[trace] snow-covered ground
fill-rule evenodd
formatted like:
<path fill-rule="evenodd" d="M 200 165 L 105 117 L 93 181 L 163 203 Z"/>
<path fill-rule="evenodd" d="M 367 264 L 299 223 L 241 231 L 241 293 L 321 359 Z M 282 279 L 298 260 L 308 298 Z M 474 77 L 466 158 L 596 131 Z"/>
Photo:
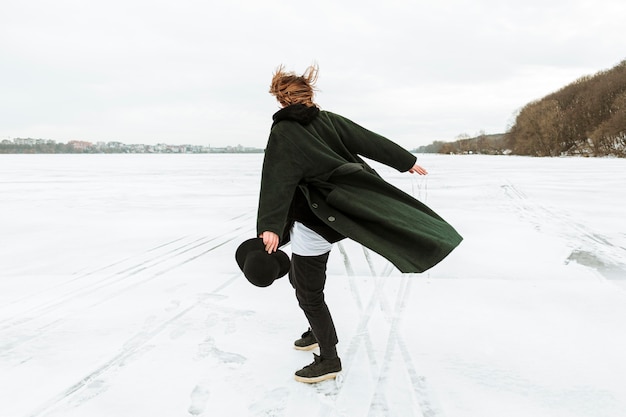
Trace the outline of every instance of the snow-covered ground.
<path fill-rule="evenodd" d="M 310 385 L 294 382 L 293 372 L 312 361 L 312 354 L 294 350 L 291 345 L 307 326 L 286 278 L 263 290 L 250 285 L 237 269 L 233 254 L 240 242 L 254 235 L 256 203 L 262 155 L 0 155 L 0 416 L 161 417 L 186 416 L 299 416 L 593 417 L 626 416 L 626 179 L 626 160 L 419 155 L 420 163 L 431 172 L 427 177 L 410 176 L 376 165 L 384 178 L 425 202 L 455 226 L 466 239 L 445 261 L 422 275 L 402 275 L 383 259 L 349 240 L 335 245 L 330 260 L 327 299 L 337 325 L 344 370 L 339 380 Z"/>

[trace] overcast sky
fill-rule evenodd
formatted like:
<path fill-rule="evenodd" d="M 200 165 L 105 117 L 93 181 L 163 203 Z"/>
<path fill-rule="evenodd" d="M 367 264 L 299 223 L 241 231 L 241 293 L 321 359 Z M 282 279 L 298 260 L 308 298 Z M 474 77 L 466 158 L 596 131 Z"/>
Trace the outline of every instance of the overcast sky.
<path fill-rule="evenodd" d="M 582 77 L 611 67 L 626 59 L 626 3 L 622 0 L 525 0 L 517 1 L 483 0 L 464 1 L 336 0 L 301 1 L 293 0 L 175 0 L 114 0 L 100 1 L 78 0 L 2 0 L 0 7 L 0 140 L 24 137 L 52 139 L 62 142 L 73 140 L 183 144 L 264 146 L 277 102 L 267 93 L 272 73 L 280 63 L 301 74 L 313 61 L 320 65 L 317 101 L 323 109 L 337 112 L 411 149 L 438 140 L 451 141 L 461 134 L 504 133 L 521 107 Z"/>

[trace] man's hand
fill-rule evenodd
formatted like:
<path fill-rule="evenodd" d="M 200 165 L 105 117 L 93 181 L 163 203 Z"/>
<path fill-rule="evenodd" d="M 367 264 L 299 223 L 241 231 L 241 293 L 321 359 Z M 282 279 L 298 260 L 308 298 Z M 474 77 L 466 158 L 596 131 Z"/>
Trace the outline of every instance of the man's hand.
<path fill-rule="evenodd" d="M 269 231 L 264 231 L 259 237 L 263 239 L 263 242 L 265 246 L 265 249 L 269 255 L 270 254 L 277 251 L 279 242 L 279 237 L 276 233 Z"/>
<path fill-rule="evenodd" d="M 416 173 L 420 175 L 426 175 L 429 173 L 424 168 L 416 164 L 408 171 L 408 172 L 412 174 Z"/>

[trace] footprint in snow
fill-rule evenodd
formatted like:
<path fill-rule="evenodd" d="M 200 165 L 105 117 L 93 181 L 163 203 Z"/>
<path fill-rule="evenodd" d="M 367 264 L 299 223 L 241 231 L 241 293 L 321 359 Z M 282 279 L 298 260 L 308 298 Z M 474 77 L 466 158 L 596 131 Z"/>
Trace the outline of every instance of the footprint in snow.
<path fill-rule="evenodd" d="M 220 362 L 225 363 L 243 364 L 247 359 L 245 356 L 235 353 L 230 352 L 226 352 L 216 348 L 213 348 L 212 353 Z"/>
<path fill-rule="evenodd" d="M 215 342 L 212 337 L 207 337 L 203 342 L 198 345 L 198 351 L 196 355 L 196 359 L 203 359 L 211 356 L 215 358 L 222 363 L 231 364 L 242 364 L 248 359 L 244 356 L 233 352 L 228 352 L 221 350 L 215 346 Z"/>
<path fill-rule="evenodd" d="M 197 384 L 194 388 L 190 395 L 191 402 L 188 411 L 190 415 L 196 416 L 201 415 L 205 410 L 210 394 L 208 388 L 203 384 Z"/>
<path fill-rule="evenodd" d="M 282 415 L 286 407 L 287 401 L 290 393 L 288 389 L 284 387 L 279 387 L 265 394 L 262 399 L 252 404 L 248 408 L 252 416 L 269 416 Z"/>

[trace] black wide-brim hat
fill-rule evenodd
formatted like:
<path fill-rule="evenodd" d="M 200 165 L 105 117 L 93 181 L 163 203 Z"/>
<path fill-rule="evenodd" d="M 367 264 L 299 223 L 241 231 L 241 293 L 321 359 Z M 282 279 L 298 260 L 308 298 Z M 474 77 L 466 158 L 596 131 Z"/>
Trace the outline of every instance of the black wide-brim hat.
<path fill-rule="evenodd" d="M 249 282 L 258 287 L 266 287 L 270 285 L 277 279 L 287 274 L 290 268 L 290 260 L 287 254 L 280 250 L 268 255 L 261 238 L 253 238 L 243 242 L 238 248 L 235 255 L 236 261 L 239 267 Z"/>

